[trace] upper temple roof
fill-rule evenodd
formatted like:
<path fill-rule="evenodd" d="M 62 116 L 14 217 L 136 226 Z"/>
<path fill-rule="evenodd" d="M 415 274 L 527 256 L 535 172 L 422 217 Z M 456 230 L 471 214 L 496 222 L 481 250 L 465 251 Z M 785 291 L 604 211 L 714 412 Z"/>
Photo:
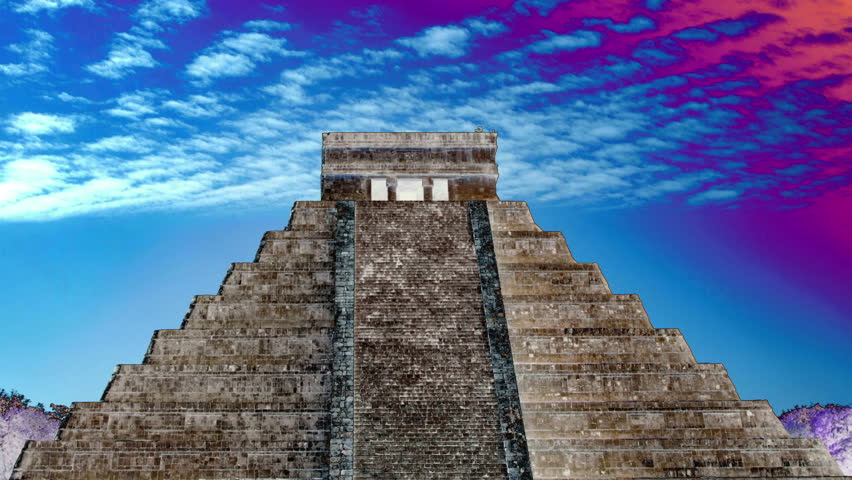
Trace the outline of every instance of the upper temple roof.
<path fill-rule="evenodd" d="M 490 132 L 323 132 L 322 159 L 322 199 L 327 200 L 397 200 L 396 191 L 398 182 L 403 181 L 408 185 L 422 179 L 423 191 L 419 198 L 430 200 L 473 200 L 496 199 L 497 166 L 495 160 L 497 145 L 497 133 Z M 372 194 L 371 189 L 383 183 L 387 185 L 387 197 Z M 448 191 L 445 195 L 432 196 L 433 183 Z"/>
<path fill-rule="evenodd" d="M 331 132 L 323 134 L 323 149 L 354 148 L 402 148 L 406 149 L 423 148 L 497 148 L 497 133 L 485 132 Z"/>

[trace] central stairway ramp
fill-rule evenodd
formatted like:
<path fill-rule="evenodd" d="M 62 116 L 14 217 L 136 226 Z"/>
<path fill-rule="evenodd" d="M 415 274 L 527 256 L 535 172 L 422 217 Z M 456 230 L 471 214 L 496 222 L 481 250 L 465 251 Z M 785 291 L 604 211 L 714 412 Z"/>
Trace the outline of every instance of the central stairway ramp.
<path fill-rule="evenodd" d="M 394 479 L 464 479 L 507 478 L 488 339 L 483 314 L 479 271 L 466 202 L 356 202 L 355 375 L 355 478 Z"/>

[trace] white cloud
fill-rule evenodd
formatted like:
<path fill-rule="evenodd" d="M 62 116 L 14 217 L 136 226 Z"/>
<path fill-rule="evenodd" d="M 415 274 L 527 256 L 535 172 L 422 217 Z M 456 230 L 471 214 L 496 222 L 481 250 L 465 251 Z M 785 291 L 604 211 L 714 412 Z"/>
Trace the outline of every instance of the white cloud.
<path fill-rule="evenodd" d="M 86 66 L 86 69 L 95 74 L 106 78 L 115 79 L 119 79 L 128 75 L 138 68 L 152 68 L 158 65 L 158 63 L 149 52 L 139 45 L 128 43 L 121 43 L 112 47 L 106 59 L 96 63 Z"/>
<path fill-rule="evenodd" d="M 288 23 L 265 19 L 259 19 L 246 22 L 242 25 L 247 29 L 257 31 L 285 31 L 290 29 L 293 27 Z"/>
<path fill-rule="evenodd" d="M 301 53 L 288 51 L 283 47 L 287 39 L 273 37 L 267 34 L 253 32 L 251 33 L 244 33 L 222 40 L 217 47 L 225 50 L 229 50 L 241 53 L 257 61 L 268 61 L 271 55 L 283 55 L 294 54 L 298 55 Z"/>
<path fill-rule="evenodd" d="M 140 20 L 140 24 L 144 27 L 151 30 L 159 30 L 161 24 L 180 24 L 197 17 L 201 15 L 206 5 L 206 0 L 149 0 L 140 5 L 135 15 Z"/>
<path fill-rule="evenodd" d="M 739 196 L 740 192 L 736 190 L 716 188 L 704 191 L 690 197 L 687 202 L 694 205 L 698 205 L 715 201 L 727 201 L 732 200 Z"/>
<path fill-rule="evenodd" d="M 505 24 L 497 21 L 491 21 L 481 18 L 472 18 L 465 21 L 464 24 L 471 30 L 487 37 L 491 37 L 508 30 Z"/>
<path fill-rule="evenodd" d="M 17 159 L 4 164 L 0 173 L 0 209 L 5 204 L 11 203 L 19 199 L 38 194 L 62 184 L 62 176 L 59 171 L 59 159 L 42 156 L 37 157 Z"/>
<path fill-rule="evenodd" d="M 93 143 L 85 145 L 86 150 L 97 152 L 115 152 L 144 153 L 150 151 L 152 142 L 132 134 L 131 136 L 114 136 L 103 138 Z"/>
<path fill-rule="evenodd" d="M 678 193 L 694 189 L 707 182 L 717 179 L 721 176 L 720 173 L 712 170 L 705 170 L 701 171 L 681 174 L 675 177 L 661 180 L 651 183 L 640 188 L 635 191 L 635 195 L 641 199 L 649 199 L 672 193 Z"/>
<path fill-rule="evenodd" d="M 210 117 L 219 115 L 233 110 L 233 109 L 220 103 L 218 97 L 214 95 L 191 95 L 185 100 L 170 100 L 163 103 L 163 107 L 173 110 L 187 117 Z"/>
<path fill-rule="evenodd" d="M 53 11 L 70 7 L 80 7 L 88 9 L 92 9 L 95 3 L 91 0 L 27 0 L 15 6 L 15 11 L 23 13 L 37 13 L 43 10 Z"/>
<path fill-rule="evenodd" d="M 156 38 L 154 32 L 162 30 L 161 24 L 180 24 L 200 16 L 206 5 L 205 0 L 148 0 L 140 5 L 134 16 L 138 19 L 140 25 L 132 27 L 130 31 L 117 34 L 105 59 L 85 67 L 88 71 L 103 77 L 113 79 L 120 79 L 141 68 L 153 68 L 159 65 L 148 49 L 165 49 L 169 48 L 160 39 Z"/>
<path fill-rule="evenodd" d="M 568 0 L 517 0 L 514 4 L 515 10 L 516 10 L 524 15 L 531 15 L 530 9 L 535 10 L 542 16 L 546 16 L 560 4 L 565 2 Z"/>
<path fill-rule="evenodd" d="M 25 32 L 29 38 L 27 42 L 9 45 L 5 48 L 19 56 L 21 62 L 6 64 L 0 64 L 0 72 L 10 76 L 25 76 L 47 71 L 47 63 L 54 48 L 53 43 L 54 37 L 48 33 L 40 30 L 32 29 L 27 29 Z"/>
<path fill-rule="evenodd" d="M 251 32 L 232 35 L 205 50 L 203 54 L 195 58 L 186 68 L 186 74 L 196 79 L 196 83 L 200 85 L 207 85 L 214 79 L 224 77 L 239 77 L 247 75 L 253 71 L 258 63 L 271 61 L 273 56 L 302 56 L 304 52 L 292 51 L 283 47 L 287 39 L 274 37 L 264 33 Z"/>
<path fill-rule="evenodd" d="M 73 103 L 89 104 L 94 103 L 90 100 L 84 97 L 76 96 L 70 94 L 66 92 L 61 92 L 54 97 L 64 102 Z"/>
<path fill-rule="evenodd" d="M 116 106 L 105 111 L 108 115 L 132 119 L 140 118 L 139 117 L 156 113 L 155 103 L 161 95 L 158 91 L 149 91 L 139 91 L 123 94 L 115 100 Z"/>
<path fill-rule="evenodd" d="M 544 40 L 532 43 L 527 48 L 537 53 L 550 53 L 556 50 L 574 50 L 600 46 L 602 35 L 597 31 L 577 30 L 567 35 L 558 35 L 553 32 L 544 30 L 543 32 L 549 37 Z"/>
<path fill-rule="evenodd" d="M 397 43 L 413 49 L 421 56 L 428 56 L 432 55 L 445 56 L 452 58 L 458 58 L 465 54 L 471 36 L 468 30 L 459 26 L 449 25 L 447 26 L 435 26 L 424 29 L 418 36 L 397 39 Z"/>
<path fill-rule="evenodd" d="M 254 70 L 255 64 L 247 57 L 241 54 L 225 53 L 221 52 L 198 56 L 192 63 L 187 66 L 187 74 L 191 76 L 206 82 L 213 78 L 226 77 L 235 77 L 244 76 Z"/>
<path fill-rule="evenodd" d="M 310 103 L 311 99 L 302 86 L 295 83 L 281 83 L 275 85 L 264 87 L 263 91 L 277 97 L 286 103 L 293 104 L 301 104 Z"/>
<path fill-rule="evenodd" d="M 34 135 L 40 135 L 58 133 L 69 133 L 75 131 L 75 123 L 72 118 L 55 115 L 26 112 L 11 116 L 7 129 L 10 133 L 14 133 Z"/>

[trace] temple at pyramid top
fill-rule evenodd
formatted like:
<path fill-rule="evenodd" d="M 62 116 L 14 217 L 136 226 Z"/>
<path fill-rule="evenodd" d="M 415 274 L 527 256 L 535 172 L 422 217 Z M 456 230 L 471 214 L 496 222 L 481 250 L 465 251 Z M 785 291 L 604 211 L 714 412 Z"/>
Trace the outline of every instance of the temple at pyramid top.
<path fill-rule="evenodd" d="M 498 175 L 495 159 L 497 147 L 497 132 L 332 132 L 323 134 L 322 155 L 322 200 L 404 200 L 419 201 L 498 200 L 496 186 Z"/>

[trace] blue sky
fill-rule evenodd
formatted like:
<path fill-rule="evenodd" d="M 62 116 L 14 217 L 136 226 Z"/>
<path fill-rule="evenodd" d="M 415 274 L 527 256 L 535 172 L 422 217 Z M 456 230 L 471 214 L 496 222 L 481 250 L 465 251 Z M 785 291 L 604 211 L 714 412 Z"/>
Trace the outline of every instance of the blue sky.
<path fill-rule="evenodd" d="M 283 228 L 293 201 L 318 199 L 321 131 L 471 131 L 478 125 L 499 131 L 500 198 L 528 201 L 543 227 L 563 231 L 578 260 L 600 262 L 615 291 L 640 293 L 657 327 L 681 327 L 700 361 L 724 362 L 744 398 L 769 398 L 777 409 L 813 402 L 851 403 L 849 347 L 852 327 L 846 303 L 852 260 L 850 165 L 852 9 L 849 2 L 611 2 L 534 0 L 452 3 L 328 1 L 321 8 L 293 2 L 0 0 L 0 257 L 5 265 L 0 298 L 5 308 L 0 388 L 14 388 L 44 403 L 97 399 L 114 364 L 139 362 L 154 328 L 177 328 L 193 294 L 214 292 L 230 261 L 249 261 L 264 230 Z"/>

